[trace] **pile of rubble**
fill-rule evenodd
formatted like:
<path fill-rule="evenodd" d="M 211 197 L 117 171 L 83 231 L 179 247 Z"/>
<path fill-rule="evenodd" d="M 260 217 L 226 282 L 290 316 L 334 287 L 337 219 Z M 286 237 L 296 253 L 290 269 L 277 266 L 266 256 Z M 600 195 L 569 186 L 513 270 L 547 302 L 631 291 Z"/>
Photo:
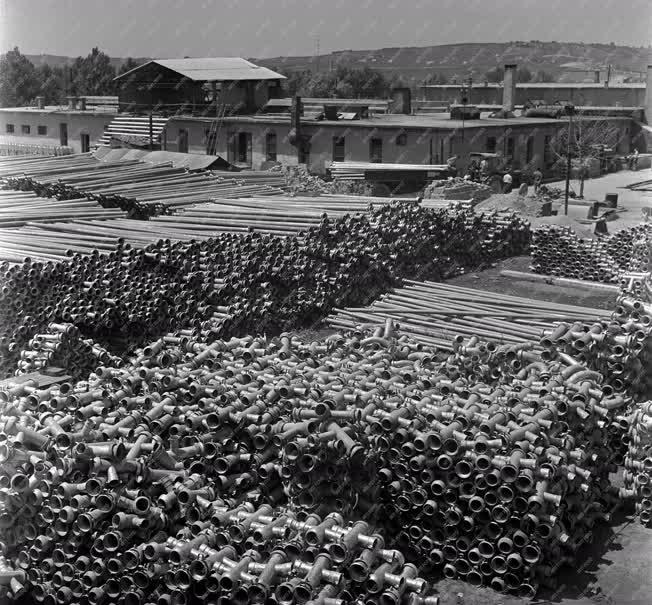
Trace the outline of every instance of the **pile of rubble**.
<path fill-rule="evenodd" d="M 467 200 L 471 200 L 476 204 L 490 197 L 493 193 L 492 188 L 484 184 L 471 181 L 466 181 L 461 178 L 453 178 L 444 180 L 435 180 L 424 189 L 423 199 L 430 199 Z"/>
<path fill-rule="evenodd" d="M 302 194 L 342 194 L 365 195 L 372 195 L 372 189 L 371 184 L 361 181 L 349 181 L 343 180 L 331 181 L 327 181 L 317 176 L 311 175 L 304 166 L 281 166 L 280 165 L 271 169 L 271 171 L 282 171 L 285 178 L 285 183 L 284 188 L 291 193 Z"/>

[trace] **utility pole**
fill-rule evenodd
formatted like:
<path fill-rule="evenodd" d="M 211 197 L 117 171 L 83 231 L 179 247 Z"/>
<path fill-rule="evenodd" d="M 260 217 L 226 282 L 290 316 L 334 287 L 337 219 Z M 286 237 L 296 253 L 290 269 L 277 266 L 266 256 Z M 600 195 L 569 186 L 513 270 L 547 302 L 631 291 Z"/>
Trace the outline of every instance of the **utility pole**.
<path fill-rule="evenodd" d="M 567 140 L 567 155 L 566 170 L 565 193 L 564 211 L 565 215 L 568 215 L 569 194 L 571 171 L 571 146 L 572 124 L 572 117 L 575 112 L 575 108 L 572 104 L 565 105 L 565 112 L 569 118 Z"/>

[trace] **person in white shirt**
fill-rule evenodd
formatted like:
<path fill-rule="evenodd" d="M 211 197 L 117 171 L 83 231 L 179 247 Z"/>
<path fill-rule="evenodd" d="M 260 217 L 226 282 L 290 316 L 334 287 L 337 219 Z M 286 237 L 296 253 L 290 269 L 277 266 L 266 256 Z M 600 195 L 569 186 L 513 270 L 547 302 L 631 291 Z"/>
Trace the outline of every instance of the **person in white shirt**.
<path fill-rule="evenodd" d="M 512 174 L 506 173 L 503 177 L 502 181 L 503 183 L 503 193 L 507 193 L 511 192 L 513 184 L 513 179 L 511 175 Z"/>

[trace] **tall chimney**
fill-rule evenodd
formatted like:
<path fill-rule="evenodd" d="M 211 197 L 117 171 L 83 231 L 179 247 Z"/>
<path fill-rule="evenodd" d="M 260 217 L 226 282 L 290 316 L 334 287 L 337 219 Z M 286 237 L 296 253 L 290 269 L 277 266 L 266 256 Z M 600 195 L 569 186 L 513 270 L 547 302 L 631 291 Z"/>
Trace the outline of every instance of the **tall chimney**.
<path fill-rule="evenodd" d="M 600 81 L 600 70 L 595 70 L 594 73 L 594 81 L 595 83 L 599 83 Z"/>
<path fill-rule="evenodd" d="M 503 94 L 503 112 L 513 112 L 515 108 L 516 90 L 516 64 L 506 64 L 504 67 Z"/>
<path fill-rule="evenodd" d="M 42 110 L 43 109 L 45 108 L 45 97 L 43 96 L 37 96 L 36 99 L 37 108 Z"/>
<path fill-rule="evenodd" d="M 647 73 L 645 95 L 645 117 L 647 124 L 652 124 L 652 65 L 647 65 Z"/>

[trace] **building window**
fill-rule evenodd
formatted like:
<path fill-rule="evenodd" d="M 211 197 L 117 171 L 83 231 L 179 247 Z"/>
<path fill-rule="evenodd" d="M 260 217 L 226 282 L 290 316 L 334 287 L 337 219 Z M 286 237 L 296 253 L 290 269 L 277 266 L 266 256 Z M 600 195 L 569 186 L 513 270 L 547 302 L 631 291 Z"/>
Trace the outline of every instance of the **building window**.
<path fill-rule="evenodd" d="M 21 125 L 21 130 L 22 134 L 29 135 L 31 130 L 31 129 L 30 125 Z"/>
<path fill-rule="evenodd" d="M 534 154 L 533 155 L 534 147 L 534 138 L 529 136 L 526 142 L 526 164 L 530 164 L 532 162 Z"/>
<path fill-rule="evenodd" d="M 406 146 L 407 144 L 407 135 L 406 133 L 402 133 L 396 136 L 396 145 L 399 146 Z"/>
<path fill-rule="evenodd" d="M 266 139 L 265 143 L 266 149 L 266 160 L 276 162 L 277 160 L 277 136 L 275 132 L 268 132 L 266 135 Z"/>
<path fill-rule="evenodd" d="M 15 125 L 7 123 L 9 124 L 6 124 L 6 133 L 11 134 L 15 133 L 14 132 L 14 126 Z"/>
<path fill-rule="evenodd" d="M 382 163 L 382 138 L 370 138 L 370 153 L 369 151 L 370 158 L 371 163 Z"/>
<path fill-rule="evenodd" d="M 514 158 L 515 142 L 513 137 L 509 137 L 507 140 L 506 156 L 511 160 Z"/>
<path fill-rule="evenodd" d="M 345 162 L 345 137 L 333 137 L 332 158 L 333 162 Z"/>
<path fill-rule="evenodd" d="M 489 153 L 495 153 L 497 144 L 496 137 L 492 136 L 486 138 L 486 151 Z"/>
<path fill-rule="evenodd" d="M 37 127 L 37 131 L 38 135 L 45 136 L 47 135 L 47 126 L 40 125 L 38 126 Z"/>

